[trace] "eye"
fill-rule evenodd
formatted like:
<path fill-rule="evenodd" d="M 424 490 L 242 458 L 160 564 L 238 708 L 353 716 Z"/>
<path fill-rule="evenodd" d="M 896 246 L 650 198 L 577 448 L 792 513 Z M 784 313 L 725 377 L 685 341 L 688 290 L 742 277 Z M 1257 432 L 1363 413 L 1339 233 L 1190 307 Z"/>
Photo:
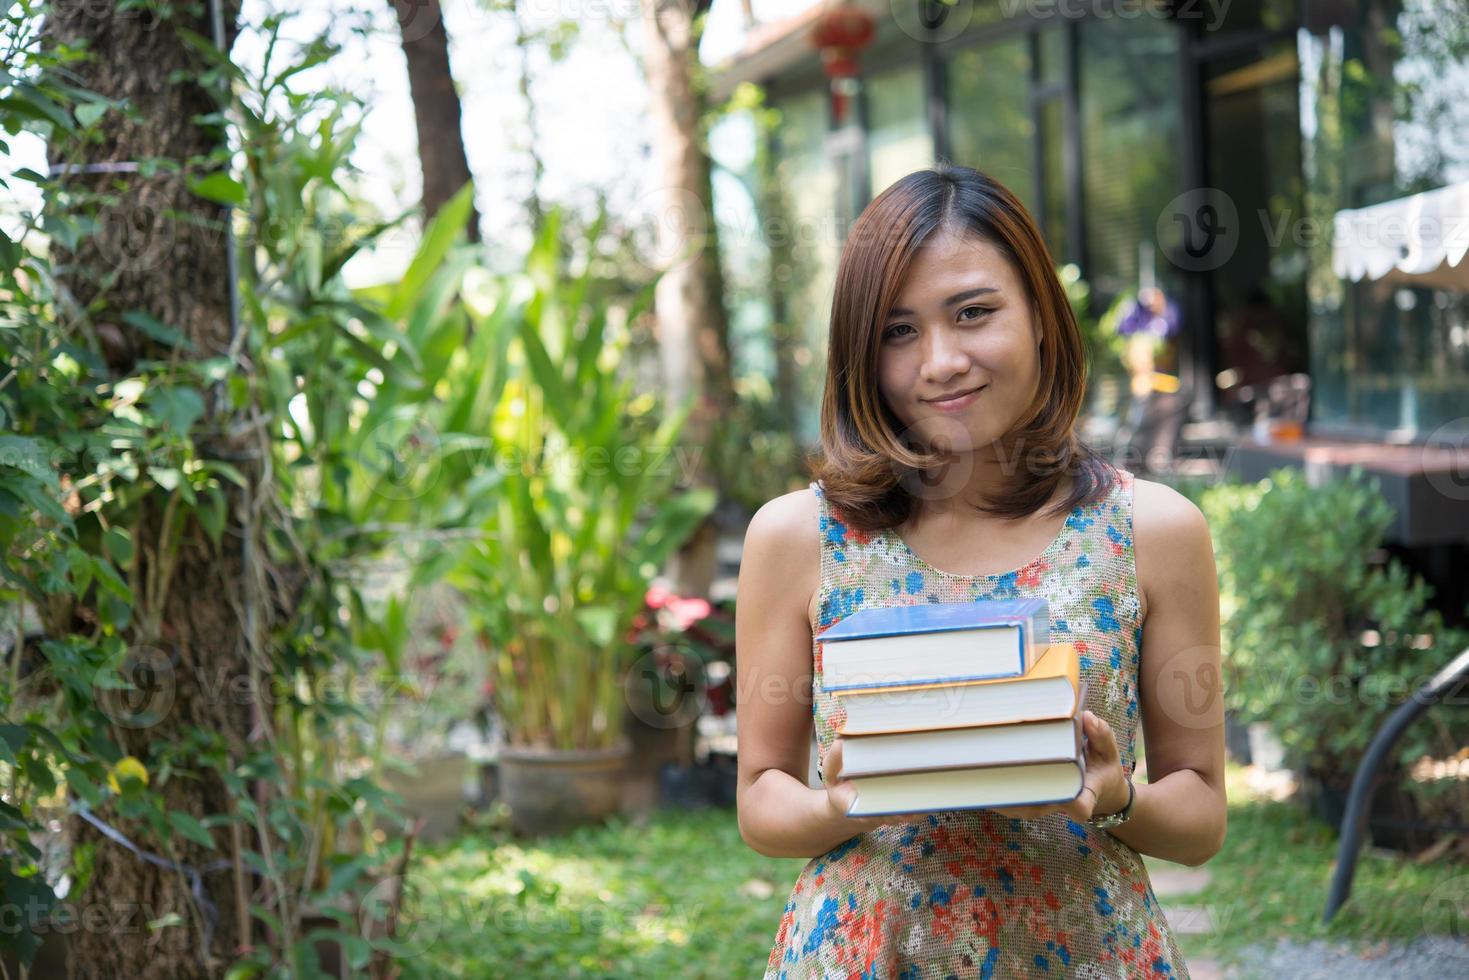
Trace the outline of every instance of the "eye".
<path fill-rule="evenodd" d="M 904 328 L 911 330 L 911 325 L 905 323 L 901 323 L 895 325 L 884 332 L 882 339 L 886 340 L 895 338 L 901 335 L 896 332 Z"/>
<path fill-rule="evenodd" d="M 960 317 L 965 319 L 964 314 L 975 311 L 975 316 L 967 318 L 973 320 L 993 312 L 991 308 L 980 306 L 969 306 L 960 311 Z"/>

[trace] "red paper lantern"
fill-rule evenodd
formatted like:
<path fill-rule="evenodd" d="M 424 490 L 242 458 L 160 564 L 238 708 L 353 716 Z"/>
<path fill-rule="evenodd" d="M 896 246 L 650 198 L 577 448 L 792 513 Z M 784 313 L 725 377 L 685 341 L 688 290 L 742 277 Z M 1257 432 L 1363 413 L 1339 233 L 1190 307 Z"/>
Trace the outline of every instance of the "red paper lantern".
<path fill-rule="evenodd" d="M 838 125 L 844 119 L 846 108 L 846 79 L 857 76 L 859 72 L 857 55 L 872 41 L 876 27 L 874 18 L 868 11 L 855 5 L 843 3 L 826 10 L 820 15 L 809 36 L 810 43 L 821 52 L 825 74 L 831 81 L 833 116 Z"/>

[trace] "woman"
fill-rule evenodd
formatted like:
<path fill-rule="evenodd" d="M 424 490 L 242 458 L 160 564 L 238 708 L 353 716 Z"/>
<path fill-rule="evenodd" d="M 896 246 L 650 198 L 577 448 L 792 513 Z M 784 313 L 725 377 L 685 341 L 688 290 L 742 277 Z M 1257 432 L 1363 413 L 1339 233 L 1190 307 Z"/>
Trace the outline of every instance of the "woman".
<path fill-rule="evenodd" d="M 822 453 L 810 488 L 771 500 L 757 512 L 746 535 L 737 602 L 739 822 L 743 840 L 763 855 L 811 857 L 791 891 L 768 962 L 767 977 L 1188 977 L 1187 967 L 1153 893 L 1140 852 L 1197 867 L 1218 852 L 1227 828 L 1217 582 L 1207 525 L 1197 508 L 1172 489 L 1115 469 L 1078 441 L 1074 430 L 1084 393 L 1083 345 L 1075 320 L 1035 223 L 1009 190 L 972 169 L 944 165 L 900 179 L 863 210 L 844 247 L 835 286 L 822 420 Z M 841 740 L 834 732 L 835 699 L 822 690 L 820 634 L 847 615 L 869 606 L 1031 597 L 1049 599 L 1051 639 L 1075 643 L 1089 690 L 1083 715 L 1087 760 L 1084 788 L 1065 805 L 956 810 L 869 818 L 846 817 L 856 790 L 841 774 Z M 809 746 L 813 723 L 824 789 L 808 787 Z M 1140 723 L 1147 744 L 1147 782 L 1132 782 Z"/>

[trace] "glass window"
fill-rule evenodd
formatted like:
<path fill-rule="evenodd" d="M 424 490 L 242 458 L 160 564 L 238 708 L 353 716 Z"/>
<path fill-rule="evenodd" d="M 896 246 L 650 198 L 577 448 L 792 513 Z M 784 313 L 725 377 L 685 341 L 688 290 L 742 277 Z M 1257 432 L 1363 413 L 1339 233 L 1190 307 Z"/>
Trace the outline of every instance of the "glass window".
<path fill-rule="evenodd" d="M 1469 8 L 1426 0 L 1372 0 L 1362 19 L 1347 26 L 1298 33 L 1304 166 L 1310 210 L 1301 232 L 1309 257 L 1308 289 L 1313 421 L 1323 429 L 1387 431 L 1409 437 L 1469 433 L 1469 256 L 1450 267 L 1454 243 L 1469 235 L 1469 121 Z"/>
<path fill-rule="evenodd" d="M 1080 24 L 1080 98 L 1086 252 L 1084 275 L 1092 285 L 1093 302 L 1105 306 L 1121 292 L 1138 287 L 1144 261 L 1148 262 L 1156 284 L 1172 295 L 1178 293 L 1172 264 L 1152 249 L 1158 217 L 1179 191 L 1179 122 L 1178 31 L 1176 25 L 1150 17 L 1133 18 L 1089 18 Z M 1167 240 L 1158 243 L 1162 250 L 1175 245 Z"/>
<path fill-rule="evenodd" d="M 878 74 L 869 79 L 866 90 L 867 106 L 869 167 L 872 193 L 874 197 L 897 180 L 911 172 L 929 167 L 933 162 L 933 144 L 929 129 L 922 73 L 919 66 L 915 65 Z"/>
<path fill-rule="evenodd" d="M 1058 84 L 1064 82 L 1066 70 L 1066 32 L 1060 25 L 1049 25 L 1038 32 L 1039 65 L 1038 78 L 1042 84 Z"/>
<path fill-rule="evenodd" d="M 1064 118 L 1064 104 L 1060 98 L 1051 98 L 1038 105 L 1038 120 L 1041 130 L 1042 157 L 1044 186 L 1043 191 L 1044 203 L 1042 229 L 1055 264 L 1059 265 L 1069 261 L 1071 253 L 1067 235 L 1067 201 L 1064 156 L 1065 137 Z"/>
<path fill-rule="evenodd" d="M 985 172 L 1006 186 L 1033 212 L 1036 206 L 1033 168 L 1035 125 L 1030 106 L 1031 80 L 1030 36 L 1018 34 L 1002 40 L 961 51 L 950 60 L 946 68 L 950 161 Z"/>
<path fill-rule="evenodd" d="M 1203 67 L 1208 185 L 1226 194 L 1239 215 L 1228 260 L 1206 272 L 1211 281 L 1216 343 L 1215 379 L 1225 404 L 1238 406 L 1237 421 L 1248 426 L 1252 416 L 1242 396 L 1258 383 L 1280 375 L 1306 371 L 1305 253 L 1290 230 L 1302 213 L 1297 61 L 1293 42 L 1288 40 L 1254 46 L 1208 62 Z"/>
<path fill-rule="evenodd" d="M 828 156 L 827 91 L 823 88 L 781 99 L 774 187 L 771 196 L 771 214 L 764 215 L 767 242 L 782 258 L 774 265 L 775 288 L 791 325 L 802 414 L 796 421 L 797 436 L 808 445 L 819 440 L 819 407 L 833 288 L 842 232 L 838 213 L 839 175 Z"/>
<path fill-rule="evenodd" d="M 768 275 L 770 256 L 766 241 L 759 233 L 759 216 L 753 191 L 758 185 L 756 146 L 761 138 L 752 111 L 742 110 L 722 115 L 710 129 L 708 140 L 712 165 L 711 188 L 725 293 L 724 301 L 729 314 L 730 345 L 735 359 L 732 369 L 736 377 L 749 375 L 772 376 L 775 370 Z"/>

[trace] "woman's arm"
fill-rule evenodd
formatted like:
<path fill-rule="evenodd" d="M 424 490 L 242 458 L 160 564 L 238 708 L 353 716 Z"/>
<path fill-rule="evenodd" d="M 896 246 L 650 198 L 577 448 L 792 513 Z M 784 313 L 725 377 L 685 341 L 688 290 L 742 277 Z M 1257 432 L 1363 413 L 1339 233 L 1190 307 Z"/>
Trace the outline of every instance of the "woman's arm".
<path fill-rule="evenodd" d="M 1191 866 L 1202 865 L 1217 853 L 1223 844 L 1228 820 L 1223 768 L 1225 758 L 1218 579 L 1208 525 L 1196 505 L 1168 486 L 1137 479 L 1134 490 L 1134 553 L 1144 614 L 1139 676 L 1139 697 L 1148 783 L 1135 783 L 1136 798 L 1128 821 L 1108 830 L 1135 850 Z M 1120 809 L 1122 800 L 1101 810 Z"/>
<path fill-rule="evenodd" d="M 812 636 L 807 607 L 819 580 L 818 502 L 809 488 L 771 500 L 756 513 L 747 531 L 740 565 L 736 611 L 738 773 L 737 804 L 740 835 L 756 852 L 777 857 L 815 857 L 856 835 L 881 824 L 885 818 L 851 818 L 844 815 L 853 793 L 850 781 L 840 780 L 839 759 L 828 753 L 824 769 L 829 789 L 813 789 L 807 786 L 812 718 Z"/>

